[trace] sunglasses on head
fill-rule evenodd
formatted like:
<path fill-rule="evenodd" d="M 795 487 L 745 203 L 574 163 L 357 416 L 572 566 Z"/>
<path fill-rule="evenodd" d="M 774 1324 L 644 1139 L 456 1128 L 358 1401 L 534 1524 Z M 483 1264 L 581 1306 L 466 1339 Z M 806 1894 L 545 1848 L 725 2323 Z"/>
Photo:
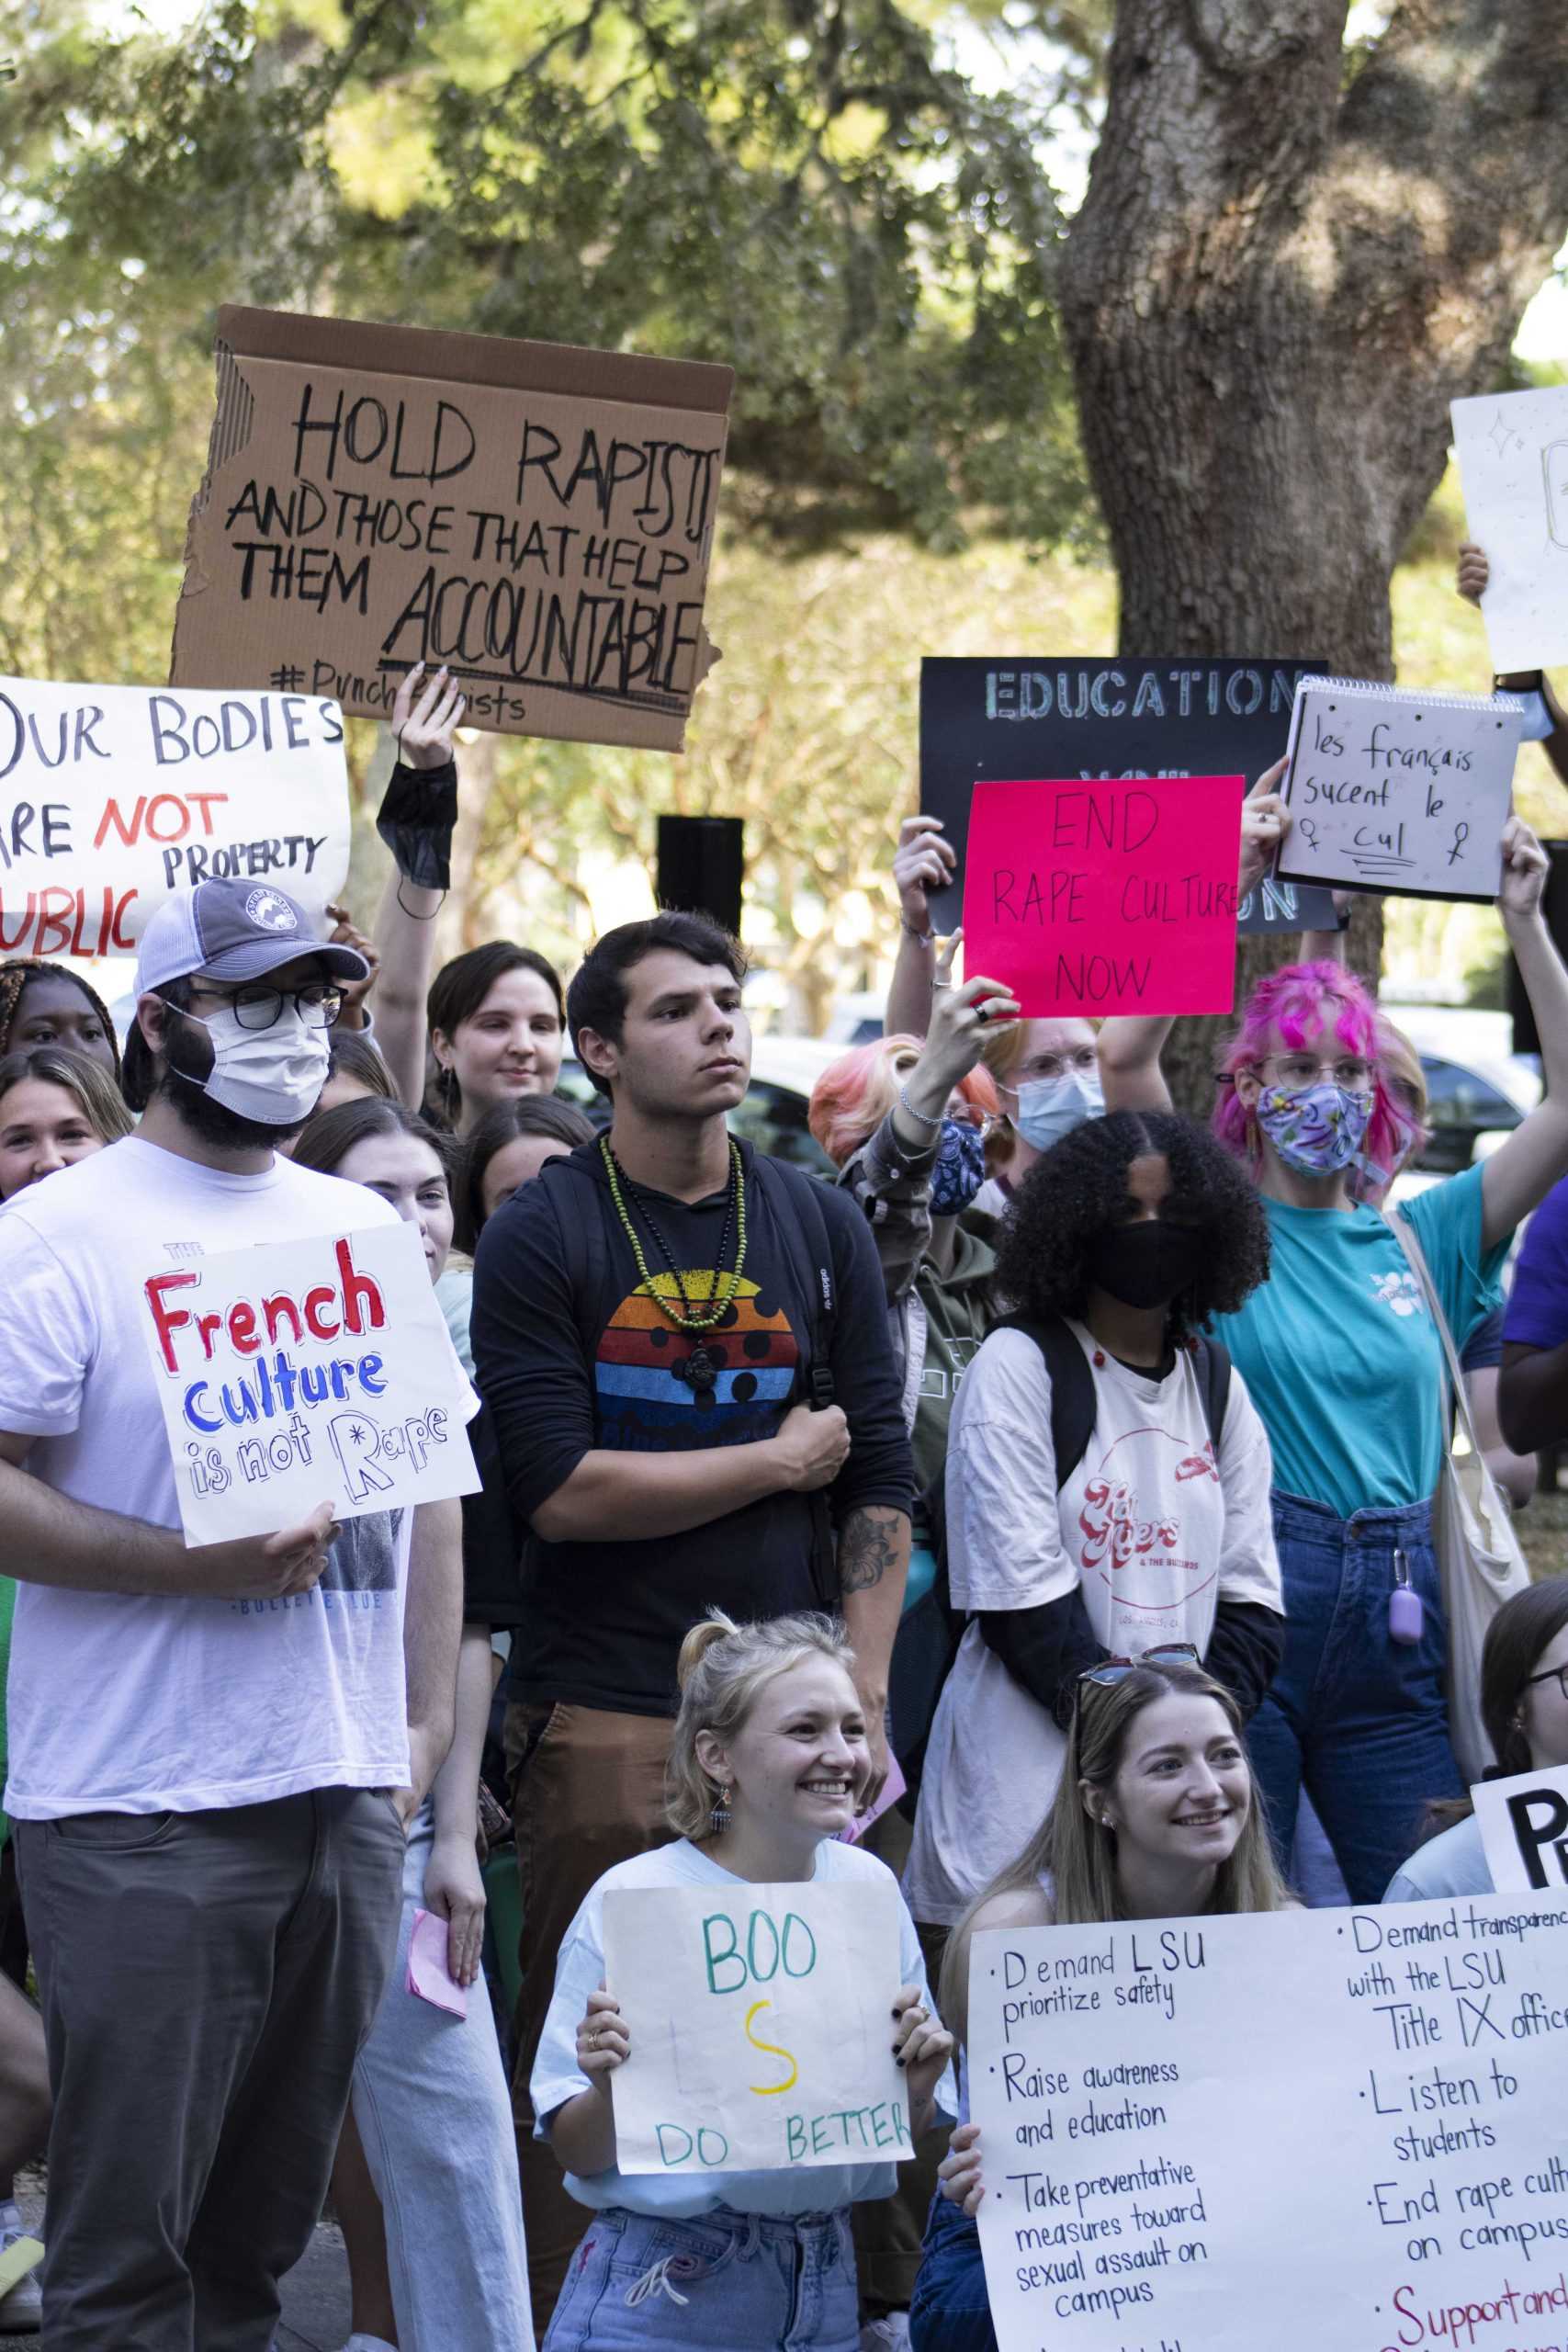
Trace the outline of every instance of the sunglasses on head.
<path fill-rule="evenodd" d="M 1101 1688 L 1114 1688 L 1142 1668 L 1179 1662 L 1196 1665 L 1200 1662 L 1198 1650 L 1190 1644 L 1178 1643 L 1153 1646 L 1138 1657 L 1112 1657 L 1080 1673 L 1077 1678 L 1079 1688 L 1088 1683 Z"/>

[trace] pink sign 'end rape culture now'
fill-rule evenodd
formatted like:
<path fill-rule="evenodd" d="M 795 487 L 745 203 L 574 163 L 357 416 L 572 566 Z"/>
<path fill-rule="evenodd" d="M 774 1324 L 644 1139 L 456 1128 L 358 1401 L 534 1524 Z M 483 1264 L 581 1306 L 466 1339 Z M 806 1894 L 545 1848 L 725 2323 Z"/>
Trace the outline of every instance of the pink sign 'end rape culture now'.
<path fill-rule="evenodd" d="M 1239 842 L 1244 778 L 1235 775 L 984 782 L 975 787 L 969 830 L 964 910 L 965 971 L 1005 982 L 1020 1001 L 1024 1017 L 1229 1012 L 1234 1001 Z"/>

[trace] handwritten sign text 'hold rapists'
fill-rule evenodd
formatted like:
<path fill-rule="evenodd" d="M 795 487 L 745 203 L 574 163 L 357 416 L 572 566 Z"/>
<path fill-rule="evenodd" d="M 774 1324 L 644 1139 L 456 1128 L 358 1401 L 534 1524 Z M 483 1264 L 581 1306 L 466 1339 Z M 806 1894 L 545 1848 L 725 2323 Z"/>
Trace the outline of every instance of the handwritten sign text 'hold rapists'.
<path fill-rule="evenodd" d="M 436 1303 L 416 1232 L 401 1221 L 355 1231 L 217 1253 L 149 1273 L 141 1283 L 145 1330 L 171 1449 L 186 1541 L 196 1545 L 294 1526 L 329 1498 L 338 1517 L 348 1518 L 468 1493 L 479 1485 L 465 1429 L 471 1399 Z"/>
<path fill-rule="evenodd" d="M 336 704 L 299 695 L 184 692 L 37 681 L 0 677 L 0 956 L 97 956 L 132 952 L 150 917 L 172 890 L 206 879 L 238 877 L 280 888 L 318 916 L 343 888 L 348 862 L 350 829 L 342 718 Z"/>
<path fill-rule="evenodd" d="M 982 1933 L 973 1945 L 968 2044 L 972 2113 L 981 2131 L 986 2191 L 979 2220 L 989 2297 L 1000 2352 L 1561 2352 L 1568 2338 L 1568 2172 L 1561 2120 L 1568 2034 L 1568 1911 L 1562 1894 Z"/>
<path fill-rule="evenodd" d="M 466 691 L 468 722 L 494 731 L 680 750 L 693 695 L 715 655 L 701 625 L 733 377 L 724 367 L 225 307 L 218 321 L 219 399 L 207 475 L 192 509 L 187 571 L 176 616 L 173 675 L 177 684 L 265 684 L 333 695 L 349 712 L 385 717 L 400 677 L 417 663 L 450 666 Z"/>

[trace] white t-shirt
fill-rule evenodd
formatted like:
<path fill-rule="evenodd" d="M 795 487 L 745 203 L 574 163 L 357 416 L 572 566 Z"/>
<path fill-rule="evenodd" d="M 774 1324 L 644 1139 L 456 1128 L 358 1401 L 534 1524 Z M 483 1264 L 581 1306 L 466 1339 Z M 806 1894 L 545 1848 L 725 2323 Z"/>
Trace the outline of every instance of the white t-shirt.
<path fill-rule="evenodd" d="M 1385 1903 L 1422 1902 L 1491 1893 L 1495 1890 L 1479 1820 L 1473 1814 L 1417 1849 L 1395 1874 L 1382 1898 Z"/>
<path fill-rule="evenodd" d="M 976 1613 L 1035 1608 L 1080 1588 L 1097 1639 L 1113 1655 L 1133 1656 L 1163 1642 L 1189 1642 L 1204 1652 L 1220 1597 L 1282 1611 L 1280 1577 L 1270 1521 L 1269 1442 L 1239 1374 L 1233 1369 L 1217 1462 L 1192 1358 L 1183 1351 L 1164 1380 L 1127 1369 L 1071 1325 L 1093 1368 L 1097 1416 L 1083 1456 L 1058 1494 L 1051 1440 L 1051 1380 L 1041 1349 L 1022 1331 L 998 1329 L 984 1341 L 958 1393 L 950 1430 L 946 1487 L 950 1584 L 954 1607 Z M 953 1925 L 976 1894 L 1015 1859 L 1040 1826 L 1060 1780 L 1066 1736 L 985 1642 L 977 1621 L 969 1623 L 938 1705 L 926 1754 L 905 1892 L 919 1919 Z"/>
<path fill-rule="evenodd" d="M 26 1560 L 6 1561 L 19 1581 L 8 1687 L 9 1770 L 5 1807 L 25 1821 L 102 1809 L 131 1812 L 220 1810 L 325 1786 L 398 1786 L 409 1776 L 401 1625 L 412 1515 L 407 1510 L 344 1521 L 319 1589 L 280 1602 L 98 1594 L 28 1582 Z M 218 1172 L 132 1136 L 25 1189 L 0 1212 L 0 1430 L 36 1437 L 24 1466 L 59 1494 L 161 1527 L 180 1525 L 172 1460 L 141 1316 L 137 1283 L 160 1264 L 256 1243 L 377 1227 L 396 1215 L 376 1193 L 276 1158 L 262 1175 Z"/>
<path fill-rule="evenodd" d="M 536 2137 L 548 2138 L 550 2120 L 563 2105 L 592 2086 L 576 2064 L 576 2034 L 591 1993 L 604 1982 L 603 1899 L 606 1891 L 693 1885 L 730 1888 L 745 1883 L 689 1841 L 682 1839 L 615 1866 L 591 1888 L 558 1950 L 555 1989 L 530 2080 Z M 643 2214 L 692 2218 L 722 2207 L 739 2212 L 782 2216 L 835 2211 L 854 2201 L 889 2197 L 896 2188 L 896 2165 L 886 2163 L 848 2166 L 813 2166 L 753 2172 L 623 2176 L 616 2167 L 585 2178 L 568 2173 L 564 2182 L 570 2195 L 591 2208 L 617 2207 Z M 886 1865 L 856 1846 L 828 1839 L 818 1847 L 814 1879 L 870 1882 L 887 1875 Z M 902 1983 L 919 1984 L 923 2004 L 934 2010 L 914 1923 L 900 1898 L 899 1916 Z M 949 2072 L 937 2086 L 937 2103 L 947 2114 L 956 2113 L 957 2091 Z"/>

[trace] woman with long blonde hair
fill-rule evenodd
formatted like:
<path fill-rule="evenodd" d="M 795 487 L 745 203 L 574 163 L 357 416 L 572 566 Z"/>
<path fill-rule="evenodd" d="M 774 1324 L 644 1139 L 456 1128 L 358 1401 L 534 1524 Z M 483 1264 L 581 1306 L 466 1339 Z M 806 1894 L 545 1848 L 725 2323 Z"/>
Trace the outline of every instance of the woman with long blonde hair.
<path fill-rule="evenodd" d="M 1172 1645 L 1131 1659 L 1108 1659 L 1080 1676 L 1064 1771 L 1049 1813 L 1027 1848 L 977 1896 L 952 1935 L 942 1971 L 941 2007 L 954 2034 L 964 2036 L 971 1942 L 976 1931 L 1282 1909 L 1293 1901 L 1277 1872 L 1242 1735 L 1240 1712 L 1228 1690 L 1201 1668 L 1190 1645 Z M 976 2220 L 984 2190 L 979 2129 L 964 2116 L 941 2169 L 942 2187 L 933 2201 L 909 2324 L 914 2352 L 996 2352 Z"/>

